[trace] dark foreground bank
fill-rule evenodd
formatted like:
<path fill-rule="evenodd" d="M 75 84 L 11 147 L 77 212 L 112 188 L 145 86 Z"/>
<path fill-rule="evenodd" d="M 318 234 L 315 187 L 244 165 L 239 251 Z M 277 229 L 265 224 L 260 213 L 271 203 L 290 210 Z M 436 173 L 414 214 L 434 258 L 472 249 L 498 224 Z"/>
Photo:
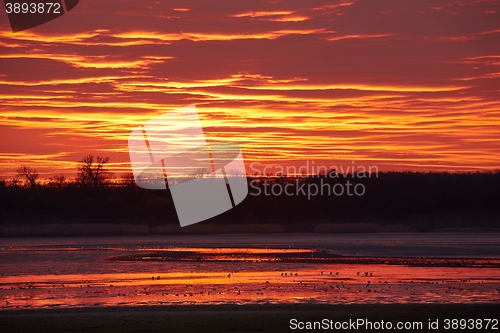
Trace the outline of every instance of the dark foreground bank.
<path fill-rule="evenodd" d="M 392 331 L 423 332 L 481 332 L 499 332 L 500 304 L 451 305 L 272 305 L 247 305 L 243 306 L 231 305 L 206 306 L 126 307 L 71 309 L 13 310 L 0 313 L 1 332 L 172 332 L 296 332 L 319 331 L 381 332 Z"/>

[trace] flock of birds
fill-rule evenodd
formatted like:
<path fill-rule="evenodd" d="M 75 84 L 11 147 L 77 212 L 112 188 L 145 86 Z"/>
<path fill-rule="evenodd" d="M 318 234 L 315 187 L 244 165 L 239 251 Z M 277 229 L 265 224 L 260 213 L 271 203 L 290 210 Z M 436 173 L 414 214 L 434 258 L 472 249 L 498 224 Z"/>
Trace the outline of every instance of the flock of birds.
<path fill-rule="evenodd" d="M 125 296 L 145 296 L 156 295 L 176 297 L 199 297 L 206 296 L 231 298 L 230 294 L 263 295 L 266 291 L 270 298 L 285 298 L 295 296 L 305 296 L 313 300 L 322 293 L 334 292 L 359 293 L 363 292 L 372 293 L 390 292 L 397 293 L 405 292 L 419 294 L 417 284 L 438 285 L 449 284 L 445 287 L 440 285 L 440 293 L 452 293 L 461 292 L 465 289 L 464 284 L 477 283 L 481 284 L 485 282 L 466 279 L 462 280 L 418 281 L 399 280 L 390 282 L 381 280 L 373 281 L 374 272 L 352 272 L 347 274 L 337 271 L 299 272 L 277 271 L 275 276 L 270 276 L 265 280 L 250 282 L 240 279 L 232 281 L 241 271 L 236 270 L 227 274 L 227 282 L 220 281 L 214 284 L 170 284 L 168 278 L 164 279 L 159 275 L 150 276 L 152 283 L 142 288 L 125 287 L 126 292 L 121 291 L 117 294 L 108 287 L 124 287 L 119 285 L 107 284 L 89 281 L 83 281 L 75 283 L 60 283 L 54 284 L 29 282 L 22 284 L 13 284 L 0 286 L 0 295 L 4 298 L 6 306 L 10 306 L 7 290 L 19 290 L 41 288 L 47 288 L 86 287 L 86 294 L 94 294 L 98 293 L 110 295 Z M 499 293 L 500 288 L 494 290 Z M 16 294 L 11 294 L 14 298 Z"/>

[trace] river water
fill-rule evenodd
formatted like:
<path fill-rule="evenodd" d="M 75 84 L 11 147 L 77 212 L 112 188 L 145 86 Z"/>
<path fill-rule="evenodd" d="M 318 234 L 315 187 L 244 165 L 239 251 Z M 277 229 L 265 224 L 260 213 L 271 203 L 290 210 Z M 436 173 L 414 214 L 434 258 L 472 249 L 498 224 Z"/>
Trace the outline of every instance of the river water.
<path fill-rule="evenodd" d="M 355 234 L 333 235 L 297 234 L 277 235 L 229 235 L 95 238 L 0 238 L 0 309 L 90 307 L 151 305 L 208 304 L 254 304 L 267 303 L 278 304 L 303 303 L 354 304 L 427 303 L 438 304 L 461 303 L 500 303 L 500 234 Z"/>

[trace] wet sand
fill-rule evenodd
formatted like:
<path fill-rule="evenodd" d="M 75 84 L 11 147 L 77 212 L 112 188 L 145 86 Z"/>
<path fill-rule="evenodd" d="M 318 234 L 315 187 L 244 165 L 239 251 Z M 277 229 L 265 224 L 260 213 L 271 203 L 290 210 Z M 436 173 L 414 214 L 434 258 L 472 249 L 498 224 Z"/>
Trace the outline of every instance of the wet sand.
<path fill-rule="evenodd" d="M 395 325 L 399 322 L 415 321 L 422 322 L 423 329 L 408 330 L 425 332 L 429 321 L 438 320 L 442 332 L 445 317 L 450 319 L 491 318 L 499 318 L 499 305 L 475 304 L 477 305 L 388 305 L 380 306 L 358 305 L 258 305 L 181 306 L 120 308 L 118 307 L 77 309 L 46 309 L 0 312 L 0 325 L 2 332 L 144 332 L 288 332 L 308 330 L 291 330 L 289 321 L 294 318 L 303 322 L 327 319 L 336 322 L 363 319 L 373 322 L 388 321 Z M 360 332 L 379 332 L 384 330 L 367 329 L 367 326 L 360 326 Z"/>

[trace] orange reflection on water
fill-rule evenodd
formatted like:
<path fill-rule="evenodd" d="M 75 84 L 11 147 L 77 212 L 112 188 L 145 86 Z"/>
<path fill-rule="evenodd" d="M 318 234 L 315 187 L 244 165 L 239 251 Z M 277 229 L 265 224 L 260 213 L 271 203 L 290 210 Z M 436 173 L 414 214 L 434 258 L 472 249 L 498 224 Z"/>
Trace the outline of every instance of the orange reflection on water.
<path fill-rule="evenodd" d="M 206 271 L 211 267 L 204 267 L 197 271 L 193 270 L 147 273 L 85 274 L 5 276 L 0 278 L 1 309 L 44 307 L 77 307 L 188 304 L 215 304 L 228 303 L 243 304 L 276 303 L 384 304 L 393 303 L 447 303 L 498 302 L 500 286 L 499 270 L 488 268 L 418 267 L 386 265 L 347 265 L 343 264 L 283 265 L 278 267 L 274 264 L 262 262 L 243 265 L 239 263 L 225 263 L 215 271 Z M 183 262 L 177 268 L 185 267 Z"/>
<path fill-rule="evenodd" d="M 308 253 L 312 253 L 319 252 L 315 249 L 297 248 L 289 248 L 285 249 L 281 248 L 191 248 L 193 247 L 187 248 L 178 247 L 174 248 L 169 248 L 165 251 L 174 252 L 193 252 L 201 255 L 204 254 L 210 254 L 214 255 L 223 254 L 293 254 Z"/>

